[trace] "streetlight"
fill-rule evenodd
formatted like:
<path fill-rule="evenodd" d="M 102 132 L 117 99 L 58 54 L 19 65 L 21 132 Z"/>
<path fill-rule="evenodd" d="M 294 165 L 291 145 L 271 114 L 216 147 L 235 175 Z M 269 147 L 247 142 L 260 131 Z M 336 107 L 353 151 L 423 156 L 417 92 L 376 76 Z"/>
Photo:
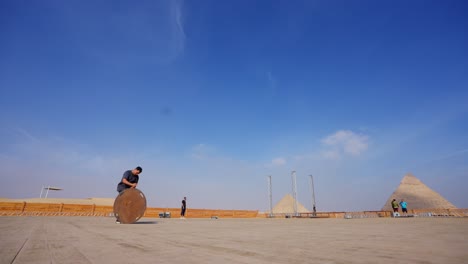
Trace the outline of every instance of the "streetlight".
<path fill-rule="evenodd" d="M 56 191 L 64 190 L 61 188 L 48 186 L 46 187 L 42 186 L 41 192 L 40 194 L 40 198 L 46 198 L 48 197 L 49 190 Z M 42 197 L 44 189 L 45 190 L 46 190 L 45 196 L 43 197 Z"/>
<path fill-rule="evenodd" d="M 313 216 L 316 216 L 316 208 L 315 197 L 314 184 L 313 179 L 313 175 L 309 175 L 310 177 L 311 186 L 312 196 L 312 202 L 313 212 Z"/>

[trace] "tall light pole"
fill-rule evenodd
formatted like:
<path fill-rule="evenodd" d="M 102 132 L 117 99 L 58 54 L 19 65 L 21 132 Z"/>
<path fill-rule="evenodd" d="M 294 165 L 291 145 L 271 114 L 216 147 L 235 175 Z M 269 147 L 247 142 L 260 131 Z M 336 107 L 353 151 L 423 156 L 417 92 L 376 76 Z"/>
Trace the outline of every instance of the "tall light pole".
<path fill-rule="evenodd" d="M 268 181 L 268 186 L 269 202 L 269 206 L 270 212 L 269 217 L 272 217 L 273 216 L 272 207 L 272 179 L 270 174 L 268 177 L 267 175 Z"/>
<path fill-rule="evenodd" d="M 311 188 L 312 196 L 312 204 L 313 212 L 313 216 L 316 216 L 316 208 L 315 197 L 314 184 L 313 179 L 313 175 L 309 175 L 310 177 Z"/>
<path fill-rule="evenodd" d="M 292 193 L 294 201 L 293 200 L 294 216 L 298 216 L 297 207 L 297 192 L 296 175 L 296 171 L 292 171 L 291 173 L 292 181 Z"/>

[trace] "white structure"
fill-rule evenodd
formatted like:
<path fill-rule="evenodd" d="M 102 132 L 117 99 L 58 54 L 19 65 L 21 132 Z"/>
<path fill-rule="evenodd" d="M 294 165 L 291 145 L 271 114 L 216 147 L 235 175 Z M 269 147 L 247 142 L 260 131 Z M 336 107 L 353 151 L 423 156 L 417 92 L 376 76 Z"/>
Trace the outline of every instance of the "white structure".
<path fill-rule="evenodd" d="M 62 190 L 64 189 L 61 188 L 48 186 L 46 187 L 42 186 L 41 192 L 40 195 L 39 199 L 40 198 L 47 198 L 48 196 L 49 190 L 57 191 Z M 44 197 L 42 197 L 44 189 L 45 190 L 46 190 Z"/>
<path fill-rule="evenodd" d="M 296 175 L 296 171 L 292 171 L 291 173 L 292 181 L 292 192 L 293 200 L 294 216 L 298 216 L 297 205 L 297 192 Z"/>
<path fill-rule="evenodd" d="M 272 199 L 272 186 L 271 175 L 266 177 L 268 178 L 268 185 L 269 201 L 269 207 L 270 211 L 269 215 L 271 218 L 273 214 Z"/>
<path fill-rule="evenodd" d="M 312 198 L 312 208 L 314 216 L 315 216 L 316 212 L 316 206 L 315 197 L 314 184 L 313 179 L 313 175 L 309 175 L 310 177 L 311 186 Z"/>

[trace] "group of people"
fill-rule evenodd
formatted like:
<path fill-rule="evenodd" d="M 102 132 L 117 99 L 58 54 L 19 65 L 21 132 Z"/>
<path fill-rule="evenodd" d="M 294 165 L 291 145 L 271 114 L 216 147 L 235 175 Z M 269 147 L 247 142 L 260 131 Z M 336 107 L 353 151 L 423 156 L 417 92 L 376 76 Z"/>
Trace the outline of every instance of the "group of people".
<path fill-rule="evenodd" d="M 138 184 L 139 178 L 139 174 L 141 174 L 142 170 L 143 169 L 139 166 L 131 170 L 129 170 L 125 171 L 120 182 L 118 183 L 117 188 L 117 192 L 121 193 L 122 192 L 127 189 L 134 188 L 136 188 Z M 186 204 L 186 197 L 184 197 L 182 201 L 181 210 L 181 218 L 185 220 Z M 117 219 L 116 223 L 120 223 L 118 219 Z"/>
<path fill-rule="evenodd" d="M 402 199 L 401 200 L 399 204 L 396 200 L 397 199 L 393 199 L 391 203 L 392 208 L 394 213 L 398 213 L 399 211 L 400 206 L 402 210 L 402 213 L 407 213 L 407 202 Z"/>

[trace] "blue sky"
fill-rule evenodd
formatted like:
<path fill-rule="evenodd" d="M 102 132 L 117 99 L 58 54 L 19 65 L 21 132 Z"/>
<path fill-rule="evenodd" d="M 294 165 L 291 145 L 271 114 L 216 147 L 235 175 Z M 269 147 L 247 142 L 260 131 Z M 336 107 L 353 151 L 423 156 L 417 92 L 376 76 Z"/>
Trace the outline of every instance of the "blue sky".
<path fill-rule="evenodd" d="M 314 175 L 318 211 L 379 210 L 406 173 L 410 172 L 459 207 L 468 208 L 468 60 L 467 5 L 465 1 L 176 1 L 7 1 L 0 3 L 0 135 L 1 197 L 16 198 L 38 197 L 42 185 L 53 185 L 65 188 L 50 197 L 115 197 L 116 185 L 124 171 L 139 165 L 143 167 L 139 188 L 146 194 L 150 206 L 178 207 L 183 196 L 187 196 L 189 208 L 268 209 L 267 175 L 272 175 L 274 204 L 291 191 L 291 170 L 297 171 L 298 198 L 308 209 L 312 208 L 308 174 Z"/>

